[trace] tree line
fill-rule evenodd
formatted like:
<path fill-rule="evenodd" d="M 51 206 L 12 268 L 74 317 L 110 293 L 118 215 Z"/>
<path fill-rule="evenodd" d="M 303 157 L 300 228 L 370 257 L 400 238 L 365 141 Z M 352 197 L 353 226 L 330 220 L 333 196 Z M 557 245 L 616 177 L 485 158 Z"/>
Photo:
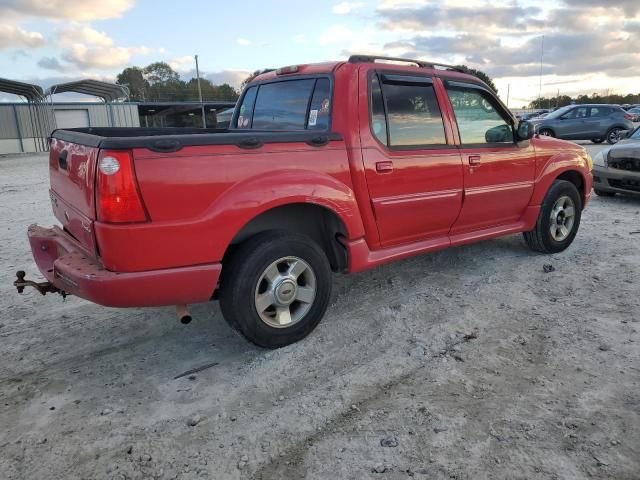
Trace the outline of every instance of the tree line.
<path fill-rule="evenodd" d="M 174 102 L 199 101 L 197 78 L 192 78 L 187 81 L 182 80 L 179 74 L 175 71 L 166 62 L 155 62 L 143 68 L 135 66 L 125 68 L 117 77 L 116 84 L 128 86 L 130 93 L 129 101 L 148 102 Z M 230 84 L 215 85 L 209 80 L 201 78 L 200 84 L 203 101 L 236 101 L 240 95 Z"/>
<path fill-rule="evenodd" d="M 640 104 L 640 93 L 636 94 L 630 94 L 622 95 L 616 94 L 602 95 L 594 93 L 591 95 L 579 95 L 575 97 L 564 95 L 549 98 L 543 97 L 530 102 L 528 108 L 531 109 L 542 109 L 555 108 L 573 104 L 587 104 L 591 103 L 602 104 L 616 104 L 620 105 L 629 104 Z"/>

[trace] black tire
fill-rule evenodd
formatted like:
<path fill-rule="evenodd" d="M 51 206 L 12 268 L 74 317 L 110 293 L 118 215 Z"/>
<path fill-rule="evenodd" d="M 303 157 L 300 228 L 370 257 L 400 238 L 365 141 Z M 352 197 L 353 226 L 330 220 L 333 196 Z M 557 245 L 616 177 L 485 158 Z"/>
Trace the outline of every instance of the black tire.
<path fill-rule="evenodd" d="M 599 196 L 606 197 L 612 197 L 616 195 L 616 192 L 604 191 L 599 189 L 595 189 L 594 187 L 594 193 Z"/>
<path fill-rule="evenodd" d="M 304 235 L 285 231 L 270 231 L 256 235 L 239 246 L 228 259 L 224 260 L 219 297 L 223 316 L 232 328 L 240 332 L 246 339 L 259 346 L 267 348 L 279 348 L 298 341 L 305 337 L 315 328 L 322 318 L 329 304 L 332 282 L 330 264 L 324 252 L 311 238 Z M 290 326 L 274 327 L 263 320 L 258 312 L 255 297 L 260 280 L 268 267 L 274 262 L 285 257 L 296 257 L 303 260 L 311 268 L 315 283 L 315 294 L 308 310 L 301 318 Z"/>
<path fill-rule="evenodd" d="M 535 228 L 528 232 L 523 233 L 524 238 L 529 248 L 535 251 L 545 253 L 556 253 L 565 250 L 573 241 L 578 231 L 581 216 L 582 204 L 581 196 L 574 184 L 568 181 L 560 180 L 555 180 L 548 191 L 542 204 Z M 575 212 L 574 222 L 567 238 L 561 241 L 554 239 L 551 233 L 551 220 L 550 216 L 555 203 L 563 196 L 568 196 L 573 201 Z"/>
<path fill-rule="evenodd" d="M 613 127 L 607 132 L 606 137 L 607 143 L 612 144 L 616 144 L 619 140 L 619 132 L 623 131 L 623 129 L 619 127 Z"/>
<path fill-rule="evenodd" d="M 595 144 L 599 144 L 604 142 L 604 138 L 593 138 L 595 139 L 591 139 L 591 142 Z"/>
<path fill-rule="evenodd" d="M 543 128 L 538 131 L 539 135 L 542 136 L 555 137 L 555 133 L 551 129 L 547 128 Z"/>

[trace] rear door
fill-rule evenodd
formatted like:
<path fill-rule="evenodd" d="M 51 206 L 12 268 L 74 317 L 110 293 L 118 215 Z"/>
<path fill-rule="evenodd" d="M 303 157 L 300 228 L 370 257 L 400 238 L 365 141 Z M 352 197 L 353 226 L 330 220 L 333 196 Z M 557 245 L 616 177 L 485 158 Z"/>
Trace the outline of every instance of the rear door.
<path fill-rule="evenodd" d="M 386 246 L 439 237 L 445 238 L 460 211 L 462 200 L 462 170 L 461 157 L 451 137 L 447 134 L 441 113 L 442 109 L 435 92 L 433 79 L 429 76 L 391 70 L 361 72 L 361 87 L 369 90 L 369 110 L 361 109 L 360 127 L 363 159 L 367 184 L 382 246 Z"/>
<path fill-rule="evenodd" d="M 457 123 L 464 174 L 464 201 L 460 215 L 451 231 L 452 236 L 512 223 L 519 220 L 529 203 L 533 190 L 535 170 L 535 151 L 530 142 L 516 143 L 514 139 L 511 116 L 489 91 L 478 85 L 454 81 L 445 81 L 445 86 Z"/>
<path fill-rule="evenodd" d="M 588 115 L 584 123 L 586 132 L 588 133 L 588 138 L 601 138 L 606 134 L 607 124 L 609 122 L 609 118 L 613 112 L 613 109 L 609 107 L 597 106 L 597 107 L 588 107 Z"/>

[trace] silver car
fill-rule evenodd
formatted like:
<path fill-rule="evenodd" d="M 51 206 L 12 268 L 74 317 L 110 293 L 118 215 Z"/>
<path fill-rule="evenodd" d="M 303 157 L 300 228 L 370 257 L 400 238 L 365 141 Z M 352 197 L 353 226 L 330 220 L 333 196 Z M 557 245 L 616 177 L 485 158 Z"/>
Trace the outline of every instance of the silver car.
<path fill-rule="evenodd" d="M 629 132 L 627 137 L 620 140 L 617 145 L 602 149 L 593 159 L 594 163 L 593 170 L 593 184 L 594 192 L 600 196 L 612 196 L 618 193 L 625 194 L 640 195 L 640 127 L 634 131 Z"/>
<path fill-rule="evenodd" d="M 530 120 L 539 134 L 570 140 L 590 140 L 595 143 L 601 143 L 606 140 L 609 144 L 616 144 L 621 131 L 634 129 L 632 121 L 633 115 L 626 112 L 619 105 L 587 104 L 585 105 L 569 105 L 550 113 L 544 119 L 534 119 Z"/>

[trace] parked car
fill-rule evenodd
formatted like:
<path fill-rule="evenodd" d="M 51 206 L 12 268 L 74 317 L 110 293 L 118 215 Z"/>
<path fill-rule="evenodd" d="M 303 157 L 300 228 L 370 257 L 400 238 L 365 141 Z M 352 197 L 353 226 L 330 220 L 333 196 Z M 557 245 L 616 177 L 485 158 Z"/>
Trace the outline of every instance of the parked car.
<path fill-rule="evenodd" d="M 594 158 L 593 174 L 594 178 L 594 192 L 600 196 L 613 196 L 617 193 L 635 195 L 640 195 L 640 127 L 633 131 L 629 132 L 627 138 L 623 138 L 614 146 L 601 150 Z"/>
<path fill-rule="evenodd" d="M 561 108 L 549 114 L 543 119 L 532 119 L 531 121 L 540 135 L 555 137 L 570 140 L 590 140 L 595 143 L 601 143 L 606 140 L 610 144 L 616 143 L 620 132 L 626 130 L 633 129 L 632 114 L 628 113 L 618 106 L 614 105 L 591 104 L 589 105 L 572 105 Z"/>
<path fill-rule="evenodd" d="M 628 113 L 632 115 L 633 116 L 632 121 L 633 122 L 640 122 L 640 107 L 633 107 L 628 110 Z"/>
<path fill-rule="evenodd" d="M 562 140 L 535 137 L 530 123 L 517 121 L 489 87 L 476 77 L 423 61 L 405 60 L 405 65 L 384 63 L 388 58 L 353 56 L 345 62 L 292 66 L 258 76 L 244 89 L 227 131 L 99 128 L 58 130 L 52 134 L 49 160 L 52 209 L 61 225 L 48 228 L 32 225 L 27 232 L 36 264 L 48 281 L 35 285 L 42 292 L 63 291 L 109 307 L 177 306 L 180 318 L 189 320 L 186 304 L 219 298 L 224 319 L 253 343 L 272 348 L 290 344 L 308 335 L 323 317 L 329 302 L 333 272 L 357 272 L 406 257 L 522 231 L 530 249 L 548 254 L 563 251 L 572 243 L 591 192 L 591 159 L 583 147 Z M 21 271 L 15 287 L 33 286 Z"/>
<path fill-rule="evenodd" d="M 539 117 L 545 114 L 549 113 L 549 110 L 541 109 L 543 110 L 538 110 L 534 112 L 529 112 L 521 114 L 517 117 L 521 120 L 531 120 L 531 119 Z"/>

